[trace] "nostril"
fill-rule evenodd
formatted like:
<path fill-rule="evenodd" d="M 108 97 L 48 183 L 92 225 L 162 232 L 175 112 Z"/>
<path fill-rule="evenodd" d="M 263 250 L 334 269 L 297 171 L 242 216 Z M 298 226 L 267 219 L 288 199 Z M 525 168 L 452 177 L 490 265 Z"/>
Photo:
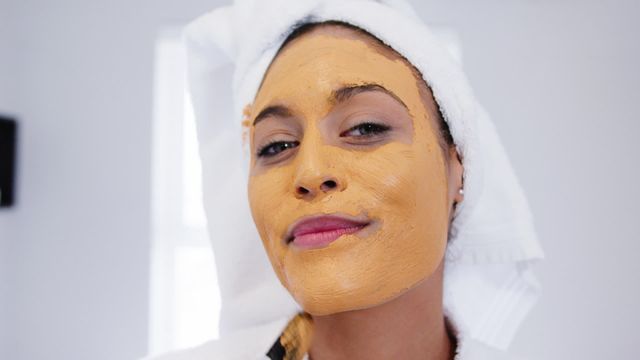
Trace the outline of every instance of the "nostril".
<path fill-rule="evenodd" d="M 337 183 L 333 180 L 327 180 L 322 184 L 323 186 L 323 190 L 328 190 L 333 189 L 337 187 Z"/>
<path fill-rule="evenodd" d="M 296 191 L 297 191 L 297 193 L 301 195 L 305 195 L 309 193 L 309 190 L 305 189 L 307 188 L 302 187 L 298 187 Z"/>

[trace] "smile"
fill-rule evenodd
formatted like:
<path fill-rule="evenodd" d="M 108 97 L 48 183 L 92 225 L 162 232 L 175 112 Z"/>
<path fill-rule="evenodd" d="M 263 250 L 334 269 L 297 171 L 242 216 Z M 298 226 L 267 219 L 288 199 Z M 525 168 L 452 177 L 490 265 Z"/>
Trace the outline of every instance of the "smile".
<path fill-rule="evenodd" d="M 293 224 L 285 237 L 287 244 L 293 244 L 298 247 L 306 249 L 320 248 L 328 245 L 343 235 L 356 233 L 370 224 L 367 221 L 347 216 L 324 215 L 300 219 Z"/>

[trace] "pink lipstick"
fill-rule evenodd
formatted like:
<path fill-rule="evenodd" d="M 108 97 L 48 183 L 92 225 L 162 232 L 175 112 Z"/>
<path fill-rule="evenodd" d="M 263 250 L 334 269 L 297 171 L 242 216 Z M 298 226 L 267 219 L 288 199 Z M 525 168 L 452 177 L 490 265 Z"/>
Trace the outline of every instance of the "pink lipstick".
<path fill-rule="evenodd" d="M 317 216 L 298 221 L 291 227 L 286 238 L 288 243 L 292 243 L 301 248 L 307 249 L 320 248 L 328 245 L 343 235 L 357 232 L 366 227 L 369 223 L 352 218 L 340 216 Z"/>

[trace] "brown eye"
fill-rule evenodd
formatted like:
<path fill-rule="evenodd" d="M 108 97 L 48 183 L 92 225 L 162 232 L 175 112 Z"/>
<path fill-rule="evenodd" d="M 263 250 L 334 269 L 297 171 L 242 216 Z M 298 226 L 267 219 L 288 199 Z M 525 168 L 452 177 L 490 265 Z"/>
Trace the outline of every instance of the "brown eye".
<path fill-rule="evenodd" d="M 371 137 L 376 135 L 381 134 L 391 129 L 390 127 L 386 125 L 370 122 L 366 122 L 357 125 L 344 132 L 340 134 L 340 137 Z"/>
<path fill-rule="evenodd" d="M 299 141 L 276 141 L 270 143 L 259 149 L 257 153 L 257 157 L 271 157 L 276 155 L 288 149 L 297 147 L 299 145 Z"/>

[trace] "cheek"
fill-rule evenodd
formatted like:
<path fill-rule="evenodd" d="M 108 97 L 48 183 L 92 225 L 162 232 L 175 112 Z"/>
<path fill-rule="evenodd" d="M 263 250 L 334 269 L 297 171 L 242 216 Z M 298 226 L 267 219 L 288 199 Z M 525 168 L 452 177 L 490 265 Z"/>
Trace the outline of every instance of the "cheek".
<path fill-rule="evenodd" d="M 415 212 L 417 204 L 421 199 L 419 195 L 422 191 L 421 184 L 427 174 L 424 170 L 426 164 L 419 164 L 427 160 L 424 155 L 417 154 L 416 149 L 409 145 L 397 143 L 391 143 L 369 153 L 361 155 L 357 162 L 359 165 L 353 169 L 353 178 L 351 183 L 362 187 L 363 200 L 371 201 L 367 206 L 371 209 L 377 209 L 383 212 L 397 213 L 398 216 L 406 216 Z"/>
<path fill-rule="evenodd" d="M 286 190 L 284 185 L 287 184 L 286 177 L 277 168 L 261 174 L 250 177 L 248 185 L 248 194 L 252 215 L 257 228 L 262 236 L 267 232 L 271 230 L 274 216 L 274 212 L 278 207 L 278 203 L 284 198 Z"/>
<path fill-rule="evenodd" d="M 300 201 L 296 199 L 293 191 L 294 169 L 292 164 L 271 168 L 250 177 L 248 185 L 248 195 L 252 216 L 257 229 L 267 250 L 273 252 L 282 252 L 280 240 L 288 225 L 299 216 L 297 209 Z"/>
<path fill-rule="evenodd" d="M 248 184 L 248 194 L 251 213 L 263 245 L 275 272 L 282 279 L 284 251 L 283 246 L 278 241 L 278 226 L 277 219 L 281 218 L 278 213 L 280 211 L 279 205 L 285 195 L 285 190 L 283 186 L 286 182 L 280 173 L 276 172 L 269 172 L 256 176 L 250 176 Z"/>
<path fill-rule="evenodd" d="M 366 159 L 361 160 L 362 165 L 357 168 L 358 179 L 354 182 L 362 185 L 362 200 L 369 202 L 364 206 L 371 210 L 371 215 L 379 218 L 383 221 L 384 236 L 408 239 L 411 247 L 416 246 L 439 247 L 446 242 L 447 214 L 447 190 L 446 175 L 443 160 L 438 148 L 417 144 L 410 145 L 393 143 L 386 145 L 367 155 Z"/>

